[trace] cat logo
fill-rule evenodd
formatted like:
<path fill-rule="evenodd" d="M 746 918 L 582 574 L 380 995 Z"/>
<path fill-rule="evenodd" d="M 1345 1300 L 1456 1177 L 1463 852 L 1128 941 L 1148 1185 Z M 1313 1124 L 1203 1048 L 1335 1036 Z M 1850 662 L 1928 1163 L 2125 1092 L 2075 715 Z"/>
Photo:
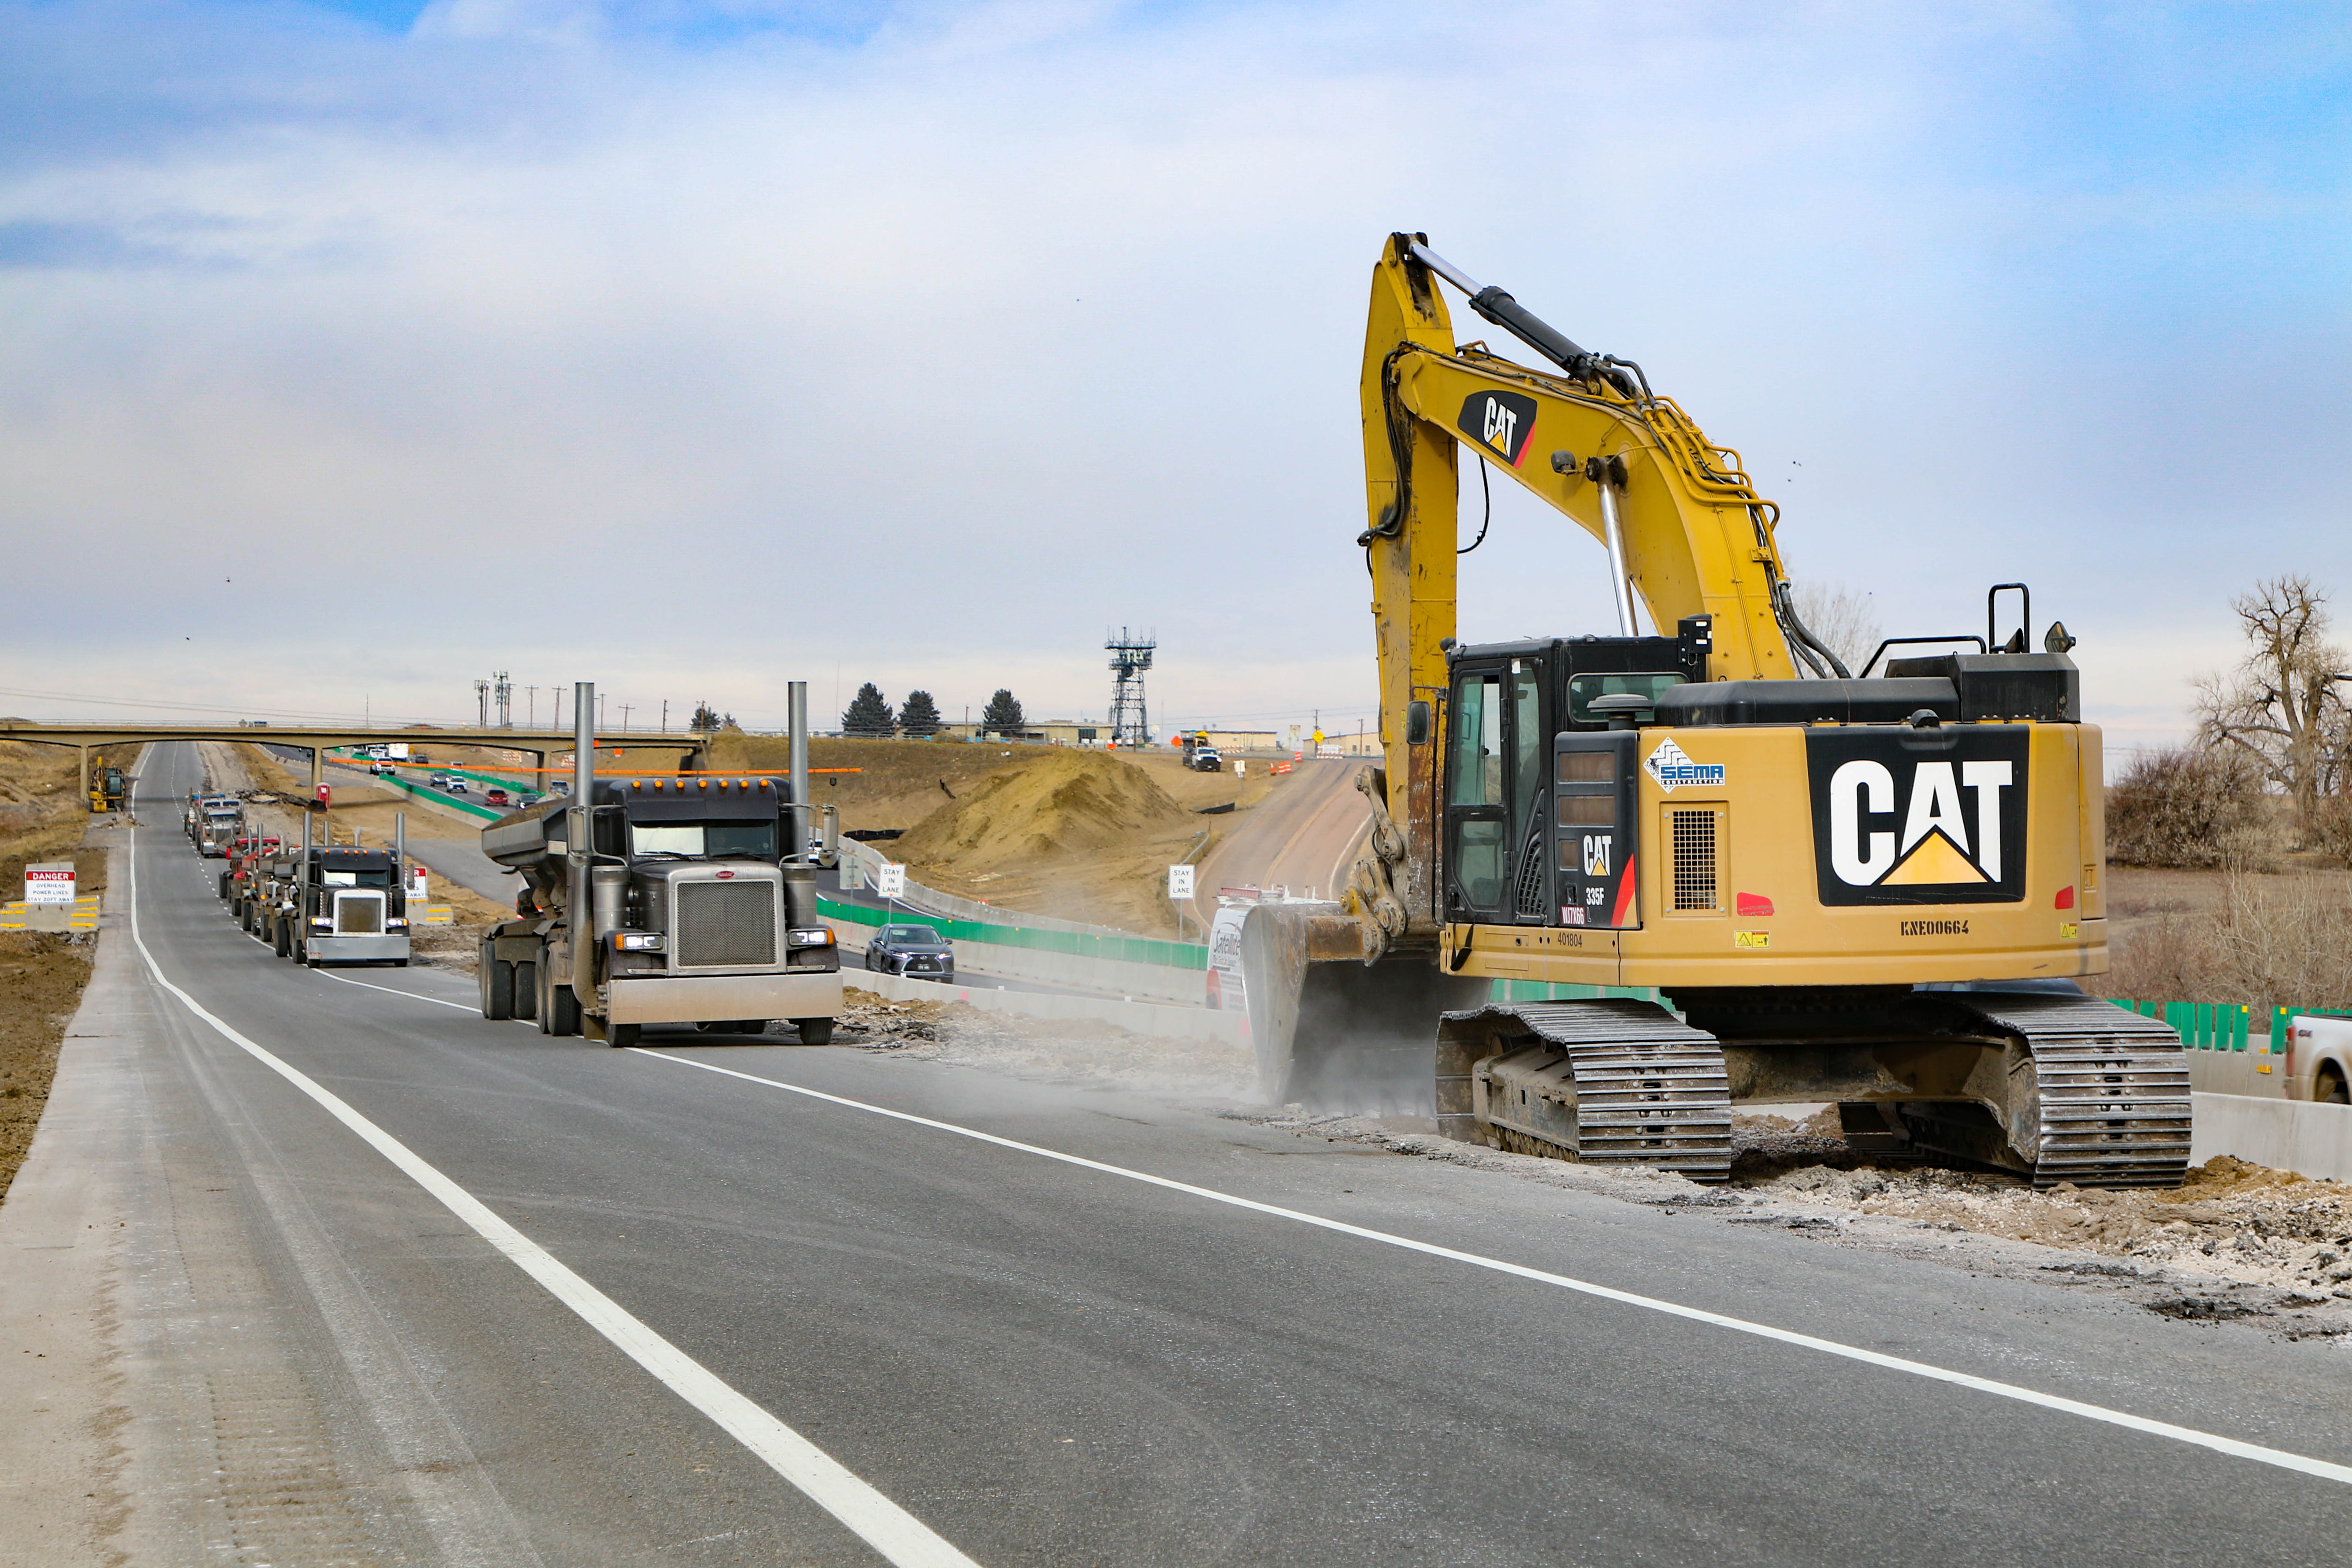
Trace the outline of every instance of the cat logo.
<path fill-rule="evenodd" d="M 1607 878 L 1611 873 L 1611 855 L 1613 835 L 1603 834 L 1582 836 L 1582 874 L 1589 877 Z"/>
<path fill-rule="evenodd" d="M 1510 392 L 1486 391 L 1472 394 L 1464 404 L 1458 424 L 1459 432 L 1513 468 L 1517 468 L 1528 450 L 1538 406 L 1531 397 Z"/>
<path fill-rule="evenodd" d="M 1807 747 L 1820 899 L 1824 905 L 2014 902 L 2023 900 L 2030 734 L 2020 727 L 1885 732 L 1846 729 L 1809 731 Z"/>

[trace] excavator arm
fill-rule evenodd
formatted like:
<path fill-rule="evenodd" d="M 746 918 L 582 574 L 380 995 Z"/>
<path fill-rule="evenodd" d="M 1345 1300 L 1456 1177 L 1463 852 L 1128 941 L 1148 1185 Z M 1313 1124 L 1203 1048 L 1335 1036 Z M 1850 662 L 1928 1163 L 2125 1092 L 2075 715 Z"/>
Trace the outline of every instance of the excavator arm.
<path fill-rule="evenodd" d="M 1482 289 L 1430 252 L 1422 236 L 1391 235 L 1372 279 L 1360 387 L 1369 525 L 1360 537 L 1372 577 L 1385 770 L 1364 785 L 1377 805 L 1374 852 L 1355 879 L 1349 908 L 1379 929 L 1367 934 L 1377 953 L 1434 931 L 1435 750 L 1421 745 L 1447 682 L 1445 647 L 1455 635 L 1458 459 L 1465 449 L 1531 492 L 1603 544 L 1621 635 L 1634 635 L 1633 601 L 1668 636 L 1686 616 L 1712 617 L 1709 679 L 1787 679 L 1799 674 L 1790 650 L 1805 637 L 1786 604 L 1785 576 L 1773 536 L 1778 507 L 1758 497 L 1735 451 L 1714 445 L 1676 405 L 1650 392 L 1638 366 L 1582 350 L 1494 288 Z M 1439 279 L 1456 285 L 1481 313 L 1557 363 L 1540 371 L 1501 358 L 1481 343 L 1457 344 Z M 1804 650 L 1814 673 L 1831 673 L 1825 651 Z"/>

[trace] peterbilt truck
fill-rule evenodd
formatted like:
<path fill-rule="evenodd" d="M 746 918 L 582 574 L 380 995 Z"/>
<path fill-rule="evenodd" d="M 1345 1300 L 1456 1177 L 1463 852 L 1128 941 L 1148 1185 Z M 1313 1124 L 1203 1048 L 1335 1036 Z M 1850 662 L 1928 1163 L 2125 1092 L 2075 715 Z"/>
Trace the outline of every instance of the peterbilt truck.
<path fill-rule="evenodd" d="M 706 1029 L 759 1033 L 773 1019 L 790 1020 L 805 1044 L 828 1044 L 842 999 L 838 946 L 818 914 L 814 866 L 794 854 L 789 794 L 766 778 L 595 780 L 587 793 L 586 813 L 593 824 L 585 878 L 588 909 L 575 909 L 570 836 L 580 808 L 558 796 L 511 814 L 481 830 L 484 854 L 521 876 L 515 919 L 495 927 L 483 940 L 478 964 L 482 1016 L 489 1019 L 534 1018 L 544 1035 L 585 1035 L 620 1047 L 635 1044 L 646 1024 L 694 1024 Z"/>
<path fill-rule="evenodd" d="M 412 952 L 400 853 L 393 849 L 314 845 L 279 853 L 261 861 L 248 928 L 280 955 L 314 967 L 331 963 L 385 962 L 406 968 Z"/>
<path fill-rule="evenodd" d="M 244 805 L 234 796 L 210 795 L 200 798 L 190 809 L 189 834 L 200 858 L 226 858 L 228 845 L 246 831 Z"/>

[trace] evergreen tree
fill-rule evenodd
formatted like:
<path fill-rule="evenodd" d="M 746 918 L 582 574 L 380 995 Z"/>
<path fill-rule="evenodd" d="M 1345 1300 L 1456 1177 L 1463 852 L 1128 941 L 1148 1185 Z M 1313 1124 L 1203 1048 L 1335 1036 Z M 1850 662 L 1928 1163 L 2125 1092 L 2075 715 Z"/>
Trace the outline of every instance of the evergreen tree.
<path fill-rule="evenodd" d="M 899 711 L 898 722 L 900 731 L 909 737 L 928 738 L 937 733 L 942 726 L 942 720 L 932 697 L 928 691 L 919 689 L 910 692 Z"/>
<path fill-rule="evenodd" d="M 723 719 L 706 700 L 697 704 L 689 727 L 693 731 L 708 732 L 723 728 L 732 719 Z"/>
<path fill-rule="evenodd" d="M 877 686 L 869 682 L 861 685 L 851 704 L 842 716 L 842 731 L 846 737 L 887 738 L 894 733 L 895 727 L 891 707 Z"/>
<path fill-rule="evenodd" d="M 989 700 L 983 711 L 982 721 L 982 732 L 993 732 L 1002 735 L 1018 734 L 1025 726 L 1025 717 L 1021 704 L 1007 689 L 999 689 Z"/>

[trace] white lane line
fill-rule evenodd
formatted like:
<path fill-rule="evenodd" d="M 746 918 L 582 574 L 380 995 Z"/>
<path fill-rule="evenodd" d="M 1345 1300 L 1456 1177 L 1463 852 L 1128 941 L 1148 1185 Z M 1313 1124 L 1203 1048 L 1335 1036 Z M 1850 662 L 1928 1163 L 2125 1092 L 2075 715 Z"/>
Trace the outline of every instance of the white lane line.
<path fill-rule="evenodd" d="M 637 1046 L 637 1054 L 706 1070 L 1003 1148 L 1283 1219 L 1695 1321 L 2002 1397 L 2342 1483 L 2352 1484 L 2352 1466 L 2332 1463 L 1764 1324 L 1618 1289 L 1533 1268 L 1354 1225 L 1027 1143 L 965 1127 Z"/>
<path fill-rule="evenodd" d="M 607 1340 L 723 1429 L 898 1568 L 977 1568 L 971 1559 L 867 1483 L 656 1333 L 335 1094 L 232 1027 L 167 978 L 144 943 L 139 924 L 135 840 L 127 880 L 131 938 L 155 982 L 211 1027 L 302 1091 L 398 1168 Z"/>
<path fill-rule="evenodd" d="M 314 972 L 317 976 L 347 984 L 377 991 L 415 1000 L 454 1008 L 478 1016 L 479 1005 L 447 1001 L 399 988 L 394 988 L 358 981 L 330 973 L 322 968 Z"/>

